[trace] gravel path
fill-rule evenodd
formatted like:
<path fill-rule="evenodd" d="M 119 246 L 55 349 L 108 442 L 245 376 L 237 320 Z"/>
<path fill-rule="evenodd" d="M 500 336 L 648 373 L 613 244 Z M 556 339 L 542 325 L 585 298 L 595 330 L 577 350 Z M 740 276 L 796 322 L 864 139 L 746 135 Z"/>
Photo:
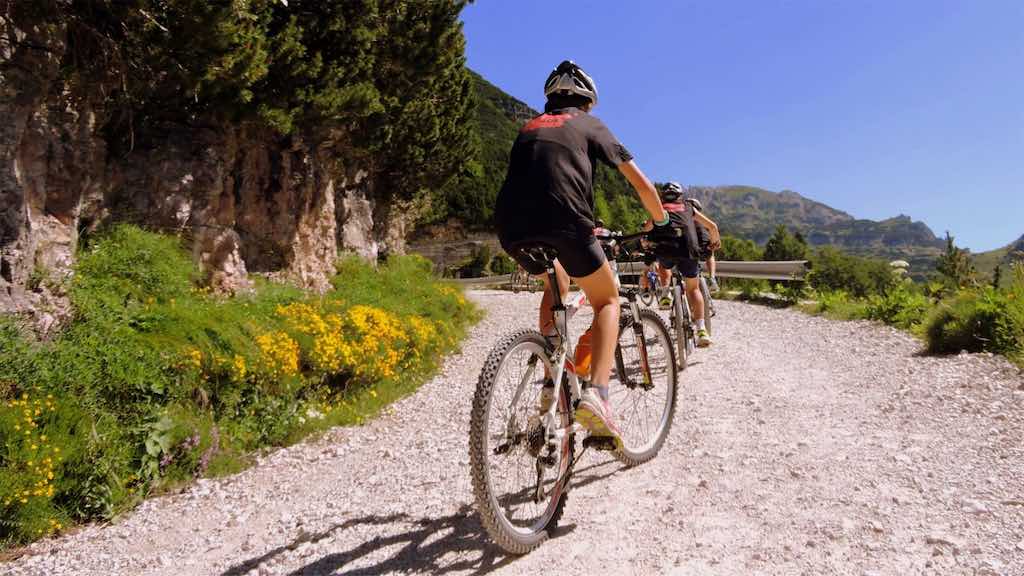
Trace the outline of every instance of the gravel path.
<path fill-rule="evenodd" d="M 559 533 L 532 555 L 509 559 L 489 543 L 474 515 L 468 474 L 467 433 L 471 395 L 483 358 L 499 333 L 533 321 L 539 295 L 480 291 L 472 295 L 489 313 L 442 374 L 367 426 L 332 430 L 324 438 L 275 452 L 251 469 L 229 478 L 200 482 L 182 494 L 150 500 L 112 526 L 89 526 L 74 534 L 34 544 L 27 555 L 0 566 L 2 574 L 212 574 L 541 573 L 806 574 L 1024 574 L 1024 377 L 1003 359 L 980 354 L 938 358 L 918 355 L 919 343 L 902 332 L 867 322 L 834 322 L 789 311 L 728 302 L 720 303 L 715 347 L 698 353 L 684 377 L 680 408 L 667 444 L 655 461 L 627 470 L 605 455 L 589 453 L 579 467 Z"/>

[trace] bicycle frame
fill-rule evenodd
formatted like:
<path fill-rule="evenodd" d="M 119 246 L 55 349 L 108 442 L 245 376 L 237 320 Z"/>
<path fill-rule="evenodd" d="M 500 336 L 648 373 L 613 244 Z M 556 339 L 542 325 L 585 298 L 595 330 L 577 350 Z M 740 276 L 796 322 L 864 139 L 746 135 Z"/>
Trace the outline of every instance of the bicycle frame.
<path fill-rule="evenodd" d="M 548 358 L 551 380 L 558 385 L 565 378 L 568 384 L 567 409 L 574 409 L 581 398 L 583 385 L 580 377 L 576 374 L 574 362 L 574 344 L 568 327 L 569 311 L 561 297 L 559 282 L 553 266 L 546 271 L 553 300 L 552 310 L 554 318 L 555 329 L 560 341 Z M 553 402 L 546 413 L 542 415 L 542 424 L 547 432 L 547 441 L 560 440 L 567 434 L 574 434 L 583 428 L 574 422 L 566 427 L 560 427 L 558 419 L 559 402 Z M 645 384 L 651 384 L 652 378 L 647 353 L 646 343 L 640 323 L 634 323 L 634 336 L 637 342 Z M 510 404 L 515 406 L 527 386 L 533 379 L 536 355 L 531 360 L 531 365 L 521 378 Z M 619 285 L 620 296 L 627 299 L 633 318 L 639 318 L 639 309 L 634 294 L 628 292 L 624 293 Z"/>
<path fill-rule="evenodd" d="M 695 350 L 693 319 L 692 312 L 690 309 L 688 299 L 685 292 L 685 280 L 678 270 L 673 270 L 672 275 L 672 280 L 673 306 L 670 313 L 673 319 L 673 324 L 676 322 L 684 322 L 683 328 L 683 332 L 686 336 L 686 341 L 684 342 L 686 357 Z"/>

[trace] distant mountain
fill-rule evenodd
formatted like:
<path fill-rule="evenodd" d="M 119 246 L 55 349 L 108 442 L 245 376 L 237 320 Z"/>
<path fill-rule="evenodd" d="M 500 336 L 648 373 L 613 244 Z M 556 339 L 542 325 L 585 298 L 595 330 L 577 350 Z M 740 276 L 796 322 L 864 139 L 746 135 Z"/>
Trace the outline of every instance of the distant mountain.
<path fill-rule="evenodd" d="M 689 186 L 688 192 L 703 203 L 707 211 L 727 233 L 765 243 L 777 225 L 782 224 L 801 232 L 811 245 L 835 245 L 855 254 L 893 259 L 900 258 L 911 260 L 911 264 L 932 259 L 940 253 L 944 244 L 927 225 L 903 215 L 881 221 L 857 219 L 849 214 L 791 191 L 774 192 L 750 186 L 729 186 L 711 187 Z"/>
<path fill-rule="evenodd" d="M 774 192 L 752 186 L 689 186 L 690 193 L 704 204 L 709 215 L 718 221 L 724 233 L 765 243 L 777 225 L 782 224 L 802 233 L 812 245 L 834 245 L 856 254 L 891 259 L 907 259 L 915 271 L 931 270 L 933 261 L 945 245 L 925 224 L 903 215 L 881 221 L 858 219 L 847 213 L 788 190 Z M 539 112 L 498 88 L 476 73 L 472 73 L 476 107 L 476 125 L 479 146 L 478 167 L 443 192 L 439 208 L 429 216 L 427 226 L 421 227 L 420 236 L 450 237 L 451 229 L 486 231 L 490 229 L 494 202 L 507 168 L 508 153 L 519 127 Z M 620 229 L 634 229 L 643 218 L 643 211 L 633 191 L 617 171 L 601 167 L 595 175 L 595 210 L 598 217 Z"/>

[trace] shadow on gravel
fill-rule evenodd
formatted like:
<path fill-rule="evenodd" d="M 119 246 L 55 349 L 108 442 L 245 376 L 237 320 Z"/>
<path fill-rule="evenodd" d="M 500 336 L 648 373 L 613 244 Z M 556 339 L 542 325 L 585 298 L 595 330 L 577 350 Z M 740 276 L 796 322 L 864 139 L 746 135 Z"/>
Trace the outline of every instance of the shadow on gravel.
<path fill-rule="evenodd" d="M 306 542 L 314 543 L 330 537 L 335 533 L 363 525 L 409 527 L 403 532 L 376 537 L 360 544 L 347 551 L 330 553 L 290 573 L 294 576 L 333 575 L 364 575 L 414 571 L 438 574 L 465 572 L 480 575 L 489 573 L 516 560 L 519 556 L 510 556 L 493 544 L 480 523 L 473 506 L 463 505 L 455 514 L 439 518 L 414 518 L 404 513 L 385 516 L 372 515 L 348 520 L 320 533 L 316 533 L 243 562 L 225 571 L 221 576 L 242 576 L 273 558 Z M 623 468 L 612 460 L 593 464 L 576 470 L 572 490 L 608 477 Z M 397 548 L 392 555 L 371 565 L 345 570 L 346 566 L 359 559 L 389 548 Z M 556 539 L 572 533 L 576 525 L 561 525 L 550 537 Z"/>

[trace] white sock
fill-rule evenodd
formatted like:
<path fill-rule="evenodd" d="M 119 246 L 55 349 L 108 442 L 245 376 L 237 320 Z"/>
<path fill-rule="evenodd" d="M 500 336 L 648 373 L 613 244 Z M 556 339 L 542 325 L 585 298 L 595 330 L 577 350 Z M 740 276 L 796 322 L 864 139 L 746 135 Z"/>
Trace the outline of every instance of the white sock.
<path fill-rule="evenodd" d="M 698 330 L 704 330 L 705 328 L 705 322 L 703 318 L 696 322 Z"/>

